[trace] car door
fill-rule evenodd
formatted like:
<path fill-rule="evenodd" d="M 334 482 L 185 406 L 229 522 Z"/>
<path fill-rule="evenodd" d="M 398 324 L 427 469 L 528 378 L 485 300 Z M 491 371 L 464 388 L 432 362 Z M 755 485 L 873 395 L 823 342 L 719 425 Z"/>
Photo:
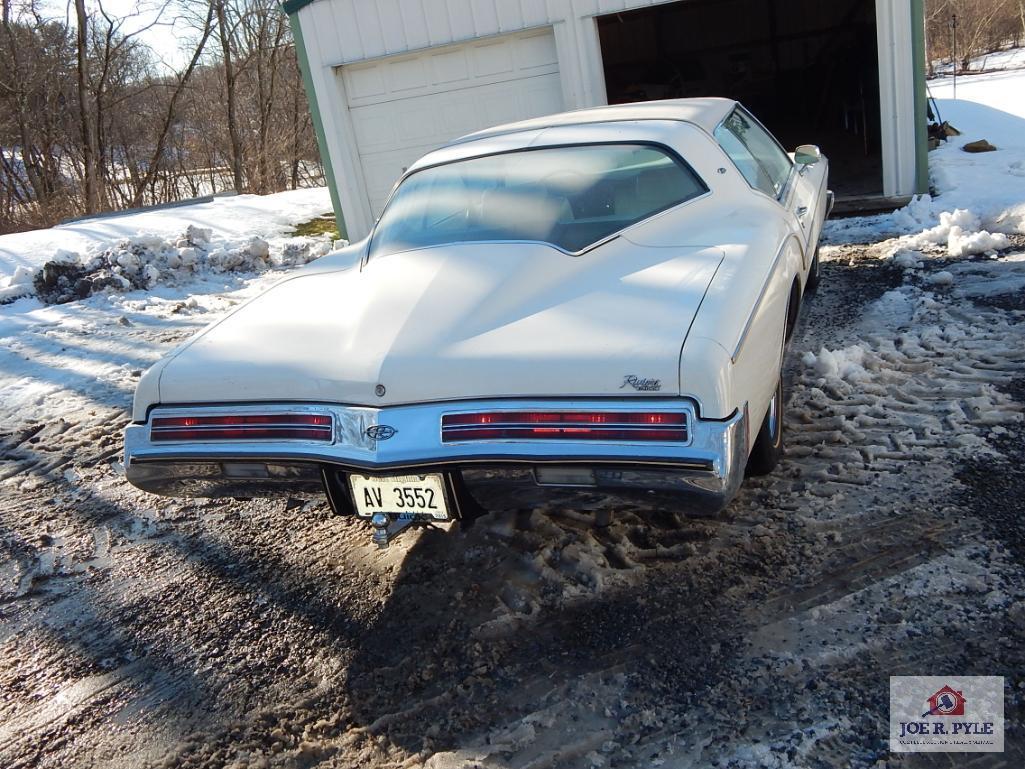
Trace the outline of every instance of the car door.
<path fill-rule="evenodd" d="M 805 240 L 806 252 L 811 256 L 817 246 L 819 234 L 824 216 L 826 201 L 825 181 L 828 167 L 826 161 L 823 159 L 818 162 L 805 165 L 797 165 L 793 186 L 793 201 L 792 208 L 800 223 Z"/>
<path fill-rule="evenodd" d="M 816 205 L 813 200 L 812 179 L 798 167 L 777 141 L 749 112 L 738 105 L 714 132 L 720 145 L 752 187 L 777 201 L 787 211 L 787 221 L 801 241 L 805 254 L 805 269 L 810 263 L 808 251 L 815 228 Z"/>

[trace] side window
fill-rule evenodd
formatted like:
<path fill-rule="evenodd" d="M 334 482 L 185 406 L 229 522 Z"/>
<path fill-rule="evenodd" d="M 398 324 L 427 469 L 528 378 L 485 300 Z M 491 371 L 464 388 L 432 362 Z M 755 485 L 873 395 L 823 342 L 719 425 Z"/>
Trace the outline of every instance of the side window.
<path fill-rule="evenodd" d="M 715 136 L 721 146 L 750 184 L 773 198 L 778 198 L 785 186 L 792 167 L 792 162 L 771 135 L 741 109 L 736 108 L 715 131 Z"/>

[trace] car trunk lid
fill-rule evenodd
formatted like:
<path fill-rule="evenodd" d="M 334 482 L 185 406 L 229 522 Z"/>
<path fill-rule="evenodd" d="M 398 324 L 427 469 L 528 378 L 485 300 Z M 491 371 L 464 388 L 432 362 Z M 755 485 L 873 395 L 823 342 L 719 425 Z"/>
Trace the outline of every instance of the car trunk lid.
<path fill-rule="evenodd" d="M 461 244 L 400 253 L 374 259 L 358 270 L 301 275 L 282 283 L 220 322 L 180 351 L 162 371 L 159 387 L 161 403 L 175 403 L 300 400 L 376 405 L 476 398 L 623 396 L 679 393 L 679 354 L 688 329 L 723 256 L 720 249 L 699 247 L 644 247 L 619 238 L 581 256 L 571 256 L 544 244 Z"/>

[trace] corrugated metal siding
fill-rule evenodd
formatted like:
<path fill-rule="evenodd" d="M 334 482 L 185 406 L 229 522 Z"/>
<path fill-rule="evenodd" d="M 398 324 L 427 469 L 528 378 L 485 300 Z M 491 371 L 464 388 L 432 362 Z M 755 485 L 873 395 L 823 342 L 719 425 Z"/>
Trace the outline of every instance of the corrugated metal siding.
<path fill-rule="evenodd" d="M 332 58 L 322 64 L 334 66 L 473 39 L 549 25 L 568 18 L 618 12 L 673 1 L 669 0 L 319 0 L 299 10 L 305 29 L 317 31 L 321 51 L 330 53 Z"/>
<path fill-rule="evenodd" d="M 303 29 L 310 68 L 310 77 L 324 124 L 325 142 L 338 180 L 339 196 L 355 237 L 367 233 L 373 220 L 351 114 L 336 68 L 345 65 L 537 28 L 550 28 L 554 34 L 564 107 L 575 108 L 604 104 L 606 99 L 602 51 L 593 17 L 673 2 L 677 0 L 317 0 L 294 11 Z M 879 27 L 881 103 L 883 110 L 884 191 L 889 195 L 913 191 L 915 135 L 913 100 L 914 75 L 912 57 L 903 53 L 911 50 L 911 0 L 875 0 Z M 749 18 L 734 25 L 732 35 L 742 35 L 744 26 L 758 22 Z"/>

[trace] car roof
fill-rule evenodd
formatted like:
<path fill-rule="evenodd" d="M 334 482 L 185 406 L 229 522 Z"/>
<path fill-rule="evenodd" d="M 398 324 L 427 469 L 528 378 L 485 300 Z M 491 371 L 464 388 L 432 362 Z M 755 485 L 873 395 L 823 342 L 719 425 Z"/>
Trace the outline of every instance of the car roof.
<path fill-rule="evenodd" d="M 548 128 L 597 123 L 644 120 L 670 120 L 692 123 L 710 134 L 738 103 L 732 99 L 709 97 L 649 101 L 582 109 L 549 115 L 501 125 L 466 135 L 455 140 L 446 146 L 451 146 L 518 132 L 542 130 Z"/>

